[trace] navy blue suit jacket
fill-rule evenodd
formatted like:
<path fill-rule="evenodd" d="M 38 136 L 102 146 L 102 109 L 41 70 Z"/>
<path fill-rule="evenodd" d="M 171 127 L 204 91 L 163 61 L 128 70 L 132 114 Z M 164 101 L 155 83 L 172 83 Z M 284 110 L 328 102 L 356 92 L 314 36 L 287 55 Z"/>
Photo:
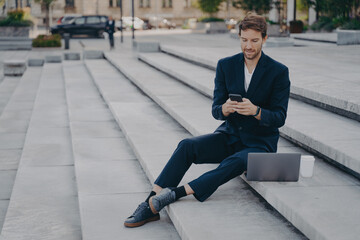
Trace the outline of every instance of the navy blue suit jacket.
<path fill-rule="evenodd" d="M 247 147 L 261 148 L 269 152 L 276 152 L 279 135 L 278 128 L 284 125 L 287 114 L 287 110 L 290 90 L 290 84 L 288 68 L 284 65 L 265 55 L 263 51 L 254 72 L 247 92 L 245 91 L 244 82 L 244 57 L 242 53 L 219 60 L 216 71 L 214 94 L 212 109 L 212 114 L 215 119 L 222 120 L 226 120 L 214 132 L 222 132 L 228 134 L 230 144 L 240 141 Z M 253 117 L 241 115 L 235 112 L 226 117 L 222 114 L 222 105 L 227 101 L 229 93 L 236 94 L 240 94 L 244 97 L 249 99 L 254 105 L 261 107 L 261 119 L 260 121 Z"/>

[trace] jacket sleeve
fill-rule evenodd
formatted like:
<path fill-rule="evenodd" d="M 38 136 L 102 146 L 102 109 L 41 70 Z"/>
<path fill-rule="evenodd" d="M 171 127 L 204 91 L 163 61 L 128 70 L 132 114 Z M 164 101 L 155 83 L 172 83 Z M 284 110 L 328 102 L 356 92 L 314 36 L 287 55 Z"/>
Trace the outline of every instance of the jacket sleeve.
<path fill-rule="evenodd" d="M 225 120 L 228 118 L 223 115 L 222 110 L 222 105 L 227 101 L 228 97 L 228 92 L 226 87 L 225 76 L 223 70 L 221 66 L 222 60 L 219 60 L 217 66 L 216 70 L 215 83 L 213 98 L 212 110 L 212 114 L 215 119 L 220 120 Z"/>
<path fill-rule="evenodd" d="M 289 73 L 288 68 L 285 68 L 279 75 L 275 81 L 274 86 L 272 90 L 269 107 L 265 109 L 266 108 L 261 108 L 261 119 L 259 123 L 262 126 L 270 127 L 274 127 L 278 128 L 284 125 L 287 114 L 288 100 L 289 102 L 290 86 Z"/>

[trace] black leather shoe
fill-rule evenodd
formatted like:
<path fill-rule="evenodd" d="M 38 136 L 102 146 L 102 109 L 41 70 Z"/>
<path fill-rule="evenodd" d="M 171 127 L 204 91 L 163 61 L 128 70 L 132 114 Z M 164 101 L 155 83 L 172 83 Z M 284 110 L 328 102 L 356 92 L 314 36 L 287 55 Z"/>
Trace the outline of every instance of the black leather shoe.
<path fill-rule="evenodd" d="M 148 203 L 146 202 L 142 202 L 137 208 L 133 214 L 125 220 L 124 225 L 127 227 L 133 228 L 134 227 L 138 227 L 143 225 L 147 223 L 152 221 L 156 221 L 160 219 L 160 215 L 158 213 L 156 214 L 153 213 L 150 208 Z"/>

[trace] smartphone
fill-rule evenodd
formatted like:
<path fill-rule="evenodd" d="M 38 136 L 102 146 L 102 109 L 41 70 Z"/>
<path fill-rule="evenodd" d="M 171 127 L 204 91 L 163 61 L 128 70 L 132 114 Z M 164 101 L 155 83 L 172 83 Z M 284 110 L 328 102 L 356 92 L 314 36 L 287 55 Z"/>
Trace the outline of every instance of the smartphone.
<path fill-rule="evenodd" d="M 229 99 L 230 97 L 231 101 L 243 102 L 242 96 L 239 94 L 229 94 Z"/>

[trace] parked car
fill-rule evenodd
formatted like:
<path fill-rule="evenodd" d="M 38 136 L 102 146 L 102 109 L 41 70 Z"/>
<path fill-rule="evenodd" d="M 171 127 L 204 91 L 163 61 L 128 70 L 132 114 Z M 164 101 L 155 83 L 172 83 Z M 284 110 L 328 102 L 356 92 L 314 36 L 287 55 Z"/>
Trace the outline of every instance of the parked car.
<path fill-rule="evenodd" d="M 81 14 L 67 14 L 59 18 L 56 22 L 56 24 L 67 24 L 73 20 L 73 19 L 81 16 Z"/>
<path fill-rule="evenodd" d="M 97 15 L 90 15 L 88 16 L 83 16 L 75 18 L 72 20 L 67 24 L 61 24 L 51 27 L 51 33 L 54 34 L 58 34 L 62 35 L 69 32 L 70 36 L 77 35 L 91 35 L 93 36 L 102 38 L 108 18 L 107 16 Z"/>
<path fill-rule="evenodd" d="M 132 27 L 132 17 L 122 17 L 123 24 L 123 28 L 125 29 L 129 29 L 129 31 Z M 143 29 L 144 21 L 141 19 L 137 17 L 134 17 L 134 29 L 137 30 Z M 119 20 L 115 22 L 115 25 L 118 30 L 121 30 L 120 21 L 121 20 Z"/>

